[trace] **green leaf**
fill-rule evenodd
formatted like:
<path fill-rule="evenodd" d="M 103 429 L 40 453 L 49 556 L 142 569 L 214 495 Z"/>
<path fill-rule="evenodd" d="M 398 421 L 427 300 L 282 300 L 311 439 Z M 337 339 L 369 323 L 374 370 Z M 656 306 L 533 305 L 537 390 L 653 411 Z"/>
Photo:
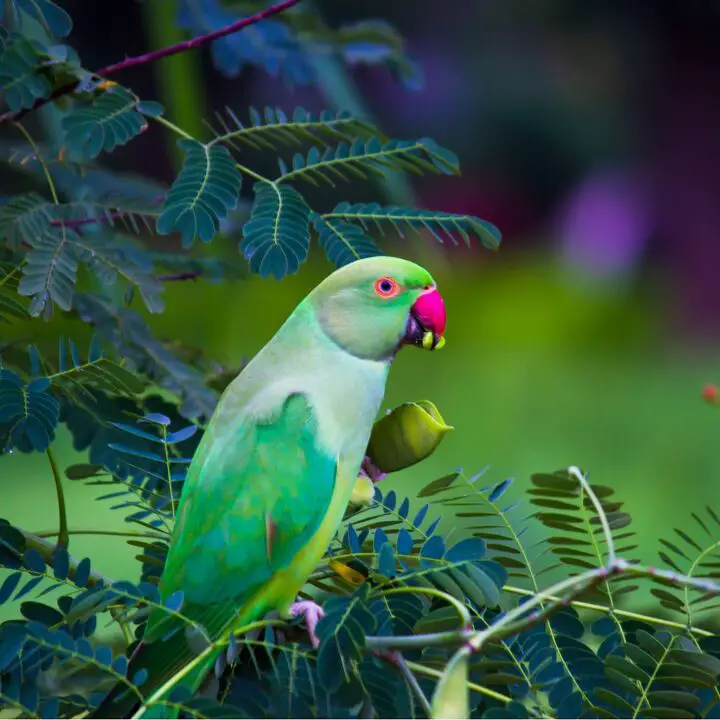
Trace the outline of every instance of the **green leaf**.
<path fill-rule="evenodd" d="M 253 107 L 249 108 L 250 124 L 243 124 L 230 108 L 225 108 L 228 120 L 218 115 L 221 130 L 216 132 L 216 142 L 226 142 L 237 147 L 244 145 L 260 150 L 274 150 L 280 145 L 300 144 L 306 142 L 349 140 L 357 136 L 370 137 L 377 134 L 377 130 L 368 122 L 345 111 L 335 114 L 326 110 L 316 116 L 302 108 L 297 108 L 290 119 L 281 109 L 265 107 L 263 115 Z"/>
<path fill-rule="evenodd" d="M 30 193 L 15 196 L 0 208 L 0 239 L 4 240 L 14 249 L 18 249 L 23 243 L 30 244 L 45 236 L 50 230 L 51 223 L 57 216 L 57 207 L 35 193 Z"/>
<path fill-rule="evenodd" d="M 32 107 L 37 100 L 49 97 L 52 91 L 52 85 L 47 76 L 39 71 L 43 59 L 33 45 L 26 39 L 18 35 L 12 35 L 4 40 L 0 61 L 0 87 L 9 109 L 14 112 Z"/>
<path fill-rule="evenodd" d="M 426 497 L 434 495 L 450 487 L 460 475 L 457 471 L 456 473 L 452 473 L 437 479 L 431 482 L 421 489 L 417 496 L 419 497 Z"/>
<path fill-rule="evenodd" d="M 160 313 L 165 309 L 161 295 L 164 291 L 163 284 L 153 277 L 153 267 L 144 253 L 129 245 L 122 236 L 108 236 L 96 233 L 90 236 L 74 236 L 73 245 L 78 256 L 100 279 L 103 284 L 112 285 L 120 278 L 139 293 L 150 313 Z"/>
<path fill-rule="evenodd" d="M 309 246 L 309 226 L 310 210 L 301 194 L 291 187 L 279 185 L 275 183 L 257 182 L 254 188 L 255 200 L 250 219 L 243 228 L 243 238 L 240 244 L 240 250 L 248 260 L 251 270 L 263 277 L 273 276 L 278 279 L 296 272 L 301 264 L 307 257 Z"/>
<path fill-rule="evenodd" d="M 73 231 L 64 227 L 52 227 L 41 237 L 33 239 L 30 243 L 33 248 L 26 254 L 26 263 L 23 268 L 23 276 L 18 287 L 19 294 L 32 297 L 29 307 L 30 315 L 37 316 L 43 314 L 48 319 L 52 313 L 51 300 L 65 311 L 71 309 L 77 275 L 78 257 L 72 242 L 76 235 Z"/>
<path fill-rule="evenodd" d="M 8 323 L 15 319 L 23 320 L 29 317 L 27 309 L 12 295 L 17 291 L 18 279 L 21 273 L 21 269 L 9 263 L 0 263 L 0 322 Z"/>
<path fill-rule="evenodd" d="M 182 169 L 166 196 L 161 216 L 157 220 L 157 233 L 164 235 L 177 231 L 181 233 L 183 247 L 189 248 L 198 236 L 202 242 L 208 242 L 219 232 L 220 222 L 237 204 L 241 188 L 242 177 L 231 155 L 225 147 L 215 144 L 205 145 L 194 140 L 182 139 L 177 143 L 185 155 Z"/>
<path fill-rule="evenodd" d="M 318 624 L 316 632 L 320 642 L 317 659 L 319 678 L 324 688 L 329 692 L 335 692 L 355 674 L 355 664 L 361 660 L 365 645 L 366 636 L 377 628 L 377 620 L 367 607 L 367 601 L 370 589 L 368 584 L 361 586 L 351 597 L 333 597 L 324 604 L 325 615 Z"/>
<path fill-rule="evenodd" d="M 458 158 L 451 152 L 440 147 L 432 140 L 425 138 L 415 141 L 403 141 L 393 140 L 384 143 L 376 137 L 366 141 L 361 138 L 356 139 L 350 144 L 342 142 L 334 148 L 327 148 L 322 152 L 316 147 L 312 148 L 306 156 L 298 154 L 294 155 L 292 171 L 281 164 L 281 175 L 277 178 L 277 182 L 300 178 L 317 185 L 317 180 L 323 180 L 334 187 L 333 179 L 346 180 L 353 176 L 365 179 L 369 176 L 381 176 L 389 169 L 412 171 L 419 174 L 426 172 L 449 174 L 459 174 Z"/>
<path fill-rule="evenodd" d="M 450 213 L 439 211 L 392 206 L 384 207 L 376 203 L 367 203 L 351 204 L 343 201 L 335 207 L 332 212 L 321 216 L 328 221 L 344 221 L 348 223 L 358 222 L 365 230 L 374 225 L 381 231 L 384 224 L 391 224 L 402 238 L 403 225 L 414 230 L 426 229 L 442 244 L 448 239 L 454 243 L 455 235 L 459 235 L 468 246 L 472 234 L 488 249 L 497 250 L 501 241 L 501 234 L 495 226 L 486 221 L 471 215 Z"/>
<path fill-rule="evenodd" d="M 65 133 L 64 142 L 70 156 L 77 159 L 94 159 L 102 152 L 111 152 L 117 147 L 127 143 L 147 128 L 147 120 L 136 110 L 138 100 L 122 87 L 114 85 L 107 89 L 94 100 L 91 105 L 79 107 L 62 119 L 62 127 Z"/>
<path fill-rule="evenodd" d="M 59 405 L 56 399 L 46 391 L 49 384 L 46 380 L 35 380 L 26 384 L 14 372 L 4 369 L 0 371 L 0 426 L 6 426 L 9 440 L 9 447 L 17 446 L 22 450 L 44 451 L 51 444 L 59 418 Z"/>
<path fill-rule="evenodd" d="M 318 214 L 312 214 L 313 225 L 319 236 L 319 242 L 331 262 L 340 267 L 362 258 L 377 256 L 383 254 L 372 239 L 366 235 L 359 227 L 338 219 L 328 219 Z"/>
<path fill-rule="evenodd" d="M 15 25 L 20 25 L 22 17 L 21 10 L 37 20 L 49 34 L 59 37 L 66 37 L 72 31 L 72 20 L 66 11 L 50 0 L 9 0 L 9 8 Z M 5 22 L 5 4 L 3 1 L 0 5 L 0 22 Z"/>
<path fill-rule="evenodd" d="M 78 397 L 83 389 L 96 388 L 111 395 L 132 396 L 143 392 L 146 386 L 144 381 L 132 372 L 113 360 L 104 356 L 95 338 L 91 343 L 87 360 L 82 360 L 74 341 L 60 338 L 58 342 L 58 357 L 57 364 L 53 365 L 38 355 L 38 360 L 44 368 L 47 380 L 74 402 L 78 402 Z"/>

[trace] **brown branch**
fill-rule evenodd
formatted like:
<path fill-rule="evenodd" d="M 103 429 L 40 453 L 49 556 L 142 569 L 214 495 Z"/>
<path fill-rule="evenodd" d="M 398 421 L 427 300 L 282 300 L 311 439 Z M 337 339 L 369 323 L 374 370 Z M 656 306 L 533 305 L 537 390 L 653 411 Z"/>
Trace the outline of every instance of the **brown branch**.
<path fill-rule="evenodd" d="M 167 57 L 205 45 L 215 40 L 239 31 L 249 26 L 280 13 L 298 4 L 301 0 L 283 0 L 253 15 L 239 20 L 221 29 L 167 47 L 134 57 L 127 57 L 122 61 L 107 66 L 96 71 L 92 75 L 105 78 L 133 67 L 150 63 L 162 58 Z M 74 91 L 81 84 L 77 81 L 55 89 L 49 97 L 38 99 L 31 107 L 14 112 L 8 112 L 0 116 L 0 124 L 19 120 L 27 114 L 58 98 Z"/>

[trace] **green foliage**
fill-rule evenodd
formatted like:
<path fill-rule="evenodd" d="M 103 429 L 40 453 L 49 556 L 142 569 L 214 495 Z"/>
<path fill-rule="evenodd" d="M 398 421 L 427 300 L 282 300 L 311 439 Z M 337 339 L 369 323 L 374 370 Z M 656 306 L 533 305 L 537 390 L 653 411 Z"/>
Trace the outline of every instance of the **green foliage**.
<path fill-rule="evenodd" d="M 14 111 L 32 107 L 36 100 L 48 97 L 52 90 L 52 84 L 45 74 L 39 71 L 40 57 L 34 45 L 22 36 L 9 36 L 3 33 L 0 37 L 3 47 L 3 53 L 0 62 L 0 85 L 9 108 Z"/>
<path fill-rule="evenodd" d="M 157 222 L 157 233 L 166 234 L 177 231 L 181 233 L 183 247 L 189 248 L 196 237 L 207 243 L 219 232 L 219 222 L 236 206 L 241 188 L 242 177 L 227 149 L 220 145 L 205 145 L 193 140 L 181 139 L 178 143 L 185 156 L 183 168 L 167 194 L 162 213 Z"/>
<path fill-rule="evenodd" d="M 102 152 L 112 152 L 116 147 L 124 145 L 147 129 L 147 121 L 142 113 L 144 108 L 132 94 L 123 88 L 113 85 L 100 95 L 89 105 L 79 107 L 63 118 L 62 127 L 65 132 L 64 143 L 71 157 L 78 159 L 94 159 Z M 151 111 L 152 116 L 161 115 L 162 111 L 153 107 Z"/>
<path fill-rule="evenodd" d="M 20 24 L 22 20 L 22 11 L 39 22 L 49 34 L 59 37 L 66 37 L 72 29 L 72 21 L 69 15 L 59 6 L 50 0 L 9 0 L 0 5 L 0 22 L 7 22 L 6 13 L 10 15 L 15 24 Z"/>
<path fill-rule="evenodd" d="M 306 259 L 309 248 L 309 224 L 310 210 L 302 196 L 294 188 L 266 182 L 262 182 L 255 185 L 255 200 L 250 219 L 244 227 L 240 249 L 249 261 L 250 269 L 264 277 L 273 274 L 278 280 L 288 274 L 296 272 L 300 264 Z"/>
<path fill-rule="evenodd" d="M 316 115 L 302 108 L 296 108 L 291 119 L 279 108 L 265 107 L 263 115 L 252 106 L 249 110 L 250 124 L 245 126 L 230 108 L 225 108 L 229 122 L 218 114 L 218 120 L 221 130 L 216 133 L 216 142 L 227 142 L 239 150 L 245 145 L 257 150 L 274 150 L 280 145 L 297 145 L 306 142 L 314 143 L 329 140 L 351 140 L 355 137 L 372 136 L 376 131 L 374 127 L 360 118 L 355 117 L 345 111 L 334 114 L 328 111 L 324 111 Z"/>
<path fill-rule="evenodd" d="M 492 224 L 467 214 L 328 199 L 327 209 L 311 207 L 298 180 L 332 193 L 345 181 L 373 181 L 389 170 L 450 175 L 460 172 L 457 157 L 431 140 L 393 140 L 364 118 L 342 113 L 250 109 L 246 125 L 228 108 L 208 141 L 192 137 L 164 117 L 161 106 L 83 68 L 77 53 L 60 42 L 71 32 L 70 16 L 51 0 L 5 0 L 0 6 L 0 87 L 7 112 L 0 120 L 17 133 L 7 152 L 11 171 L 23 174 L 24 190 L 0 202 L 0 321 L 20 333 L 59 308 L 68 333 L 79 338 L 91 327 L 90 343 L 61 339 L 55 349 L 11 341 L 0 346 L 0 454 L 45 452 L 61 509 L 56 541 L 0 520 L 0 604 L 12 604 L 17 618 L 0 626 L 0 710 L 31 717 L 74 717 L 96 708 L 110 688 L 118 682 L 141 704 L 150 702 L 147 669 L 128 671 L 128 659 L 144 635 L 149 610 L 159 611 L 191 637 L 203 632 L 185 614 L 182 592 L 165 598 L 159 588 L 185 474 L 219 395 L 239 368 L 223 368 L 199 350 L 154 334 L 144 314 L 162 312 L 165 282 L 201 277 L 223 282 L 248 272 L 282 279 L 306 261 L 314 237 L 334 266 L 380 253 L 384 228 L 497 249 L 501 236 Z M 193 697 L 174 676 L 165 704 L 194 717 L 446 717 L 716 717 L 720 711 L 720 640 L 708 624 L 718 596 L 718 517 L 710 507 L 692 517 L 696 527 L 662 543 L 661 558 L 669 570 L 642 567 L 626 556 L 636 548 L 629 514 L 608 486 L 591 485 L 577 469 L 532 477 L 526 503 L 507 499 L 516 489 L 511 480 L 481 484 L 457 471 L 431 481 L 412 498 L 399 498 L 384 479 L 367 507 L 350 507 L 325 556 L 301 592 L 325 604 L 315 649 L 301 620 L 269 619 L 216 641 L 218 653 L 206 693 Z M 211 42 L 212 62 L 228 77 L 250 63 L 297 85 L 315 81 L 311 52 L 334 53 L 348 64 L 379 63 L 413 85 L 418 75 L 396 30 L 382 21 L 361 21 L 331 30 L 316 14 L 300 9 Z M 106 488 L 98 501 L 112 503 L 137 554 L 137 575 L 129 580 L 106 577 L 71 554 L 62 487 L 67 480 Z M 367 474 L 406 467 L 430 454 L 448 428 L 431 402 L 406 405 L 377 423 L 368 451 Z M 184 164 L 169 188 L 145 178 L 122 175 L 105 166 L 106 158 L 146 131 L 164 130 L 178 137 Z M 180 0 L 180 23 L 192 33 L 210 32 L 265 6 L 252 0 L 229 4 L 200 0 L 189 10 Z M 22 118 L 52 97 L 66 104 L 60 141 L 33 138 Z M 656 598 L 676 619 L 635 615 L 622 605 L 641 580 L 650 580 Z M 62 424 L 87 461 L 60 472 L 54 459 L 53 439 Z M 220 236 L 237 240 L 244 268 L 208 255 L 195 239 L 207 243 Z M 261 175 L 257 154 L 277 156 L 278 175 Z M 47 37 L 31 41 L 25 30 L 28 17 L 39 22 Z M 180 248 L 158 250 L 153 232 L 178 239 Z M 104 633 L 108 620 L 121 631 L 122 640 L 111 649 Z M 454 528 L 469 519 L 472 523 L 464 535 Z"/>

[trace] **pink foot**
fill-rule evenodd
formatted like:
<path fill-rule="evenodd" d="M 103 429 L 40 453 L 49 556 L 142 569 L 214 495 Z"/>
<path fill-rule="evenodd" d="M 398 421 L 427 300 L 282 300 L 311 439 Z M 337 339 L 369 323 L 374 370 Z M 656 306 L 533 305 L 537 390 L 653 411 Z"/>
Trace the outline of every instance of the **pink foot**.
<path fill-rule="evenodd" d="M 319 621 L 325 614 L 323 608 L 312 600 L 295 602 L 290 608 L 290 613 L 292 617 L 296 617 L 300 615 L 304 616 L 309 637 L 314 648 L 318 648 L 320 643 L 319 640 L 315 634 L 315 630 Z"/>

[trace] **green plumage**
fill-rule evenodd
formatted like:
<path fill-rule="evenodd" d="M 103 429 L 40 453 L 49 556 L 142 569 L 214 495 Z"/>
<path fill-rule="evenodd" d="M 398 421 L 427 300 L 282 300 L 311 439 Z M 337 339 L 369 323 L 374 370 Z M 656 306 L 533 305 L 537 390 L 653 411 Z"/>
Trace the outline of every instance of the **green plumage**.
<path fill-rule="evenodd" d="M 180 620 L 157 611 L 151 613 L 143 643 L 131 660 L 129 677 L 144 667 L 150 678 L 139 688 L 146 699 L 209 643 L 277 609 L 284 615 L 326 550 L 347 506 L 383 394 L 388 370 L 403 333 L 410 308 L 420 289 L 433 281 L 421 267 L 393 258 L 375 258 L 354 263 L 334 273 L 301 303 L 281 329 L 225 391 L 190 466 L 178 508 L 172 543 L 160 584 L 163 599 L 180 589 L 185 595 L 181 613 L 193 622 L 192 631 Z M 138 697 L 120 687 L 111 692 L 95 713 L 96 717 L 120 717 L 132 711 Z M 392 272 L 406 288 L 402 302 L 373 301 L 373 281 Z M 203 675 L 212 664 L 215 656 L 182 682 L 196 689 Z M 159 708 L 149 708 L 144 716 L 160 716 Z"/>

